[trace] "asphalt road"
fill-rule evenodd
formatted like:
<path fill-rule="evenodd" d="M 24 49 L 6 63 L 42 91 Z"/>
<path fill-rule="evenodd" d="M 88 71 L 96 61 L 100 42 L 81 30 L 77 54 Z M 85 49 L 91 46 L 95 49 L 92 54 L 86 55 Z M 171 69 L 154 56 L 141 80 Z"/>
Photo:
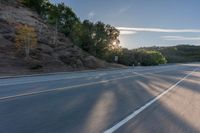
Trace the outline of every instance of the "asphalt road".
<path fill-rule="evenodd" d="M 110 133 L 114 132 L 119 133 L 191 133 L 200 133 L 200 64 L 194 63 L 192 64 L 183 64 L 149 67 L 144 67 L 105 71 L 97 71 L 74 73 L 62 73 L 51 75 L 36 76 L 12 78 L 4 78 L 0 79 L 0 133 L 104 133 Z"/>

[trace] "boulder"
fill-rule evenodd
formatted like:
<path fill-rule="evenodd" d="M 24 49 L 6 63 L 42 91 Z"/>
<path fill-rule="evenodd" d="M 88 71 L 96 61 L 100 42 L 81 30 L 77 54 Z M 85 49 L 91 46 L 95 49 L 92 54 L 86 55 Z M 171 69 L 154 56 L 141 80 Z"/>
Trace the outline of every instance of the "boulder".
<path fill-rule="evenodd" d="M 13 32 L 13 28 L 10 26 L 9 25 L 7 21 L 2 19 L 1 17 L 0 19 L 0 34 L 12 33 Z"/>
<path fill-rule="evenodd" d="M 42 63 L 40 61 L 32 59 L 28 59 L 27 61 L 26 59 L 26 62 L 28 66 L 28 68 L 32 70 L 41 69 L 42 67 Z"/>
<path fill-rule="evenodd" d="M 43 52 L 49 54 L 53 53 L 54 49 L 49 46 L 50 45 L 43 44 L 39 44 L 38 49 L 39 49 Z"/>
<path fill-rule="evenodd" d="M 87 57 L 83 60 L 84 64 L 85 67 L 92 68 L 96 68 L 100 65 L 99 64 L 96 59 L 96 58 L 92 56 L 89 56 Z"/>
<path fill-rule="evenodd" d="M 11 33 L 12 34 L 4 34 L 3 37 L 8 40 L 12 42 L 15 42 L 15 34 Z"/>

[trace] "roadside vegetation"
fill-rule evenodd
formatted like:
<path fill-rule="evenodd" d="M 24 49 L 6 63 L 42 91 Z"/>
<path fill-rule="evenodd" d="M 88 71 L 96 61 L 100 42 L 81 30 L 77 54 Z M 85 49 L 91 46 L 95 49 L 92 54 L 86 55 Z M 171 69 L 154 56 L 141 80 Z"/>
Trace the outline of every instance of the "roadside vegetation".
<path fill-rule="evenodd" d="M 16 27 L 17 31 L 15 39 L 16 45 L 19 51 L 20 50 L 24 50 L 25 52 L 26 59 L 29 59 L 30 55 L 30 50 L 35 47 L 36 47 L 37 43 L 37 35 L 33 27 L 25 25 L 19 24 L 21 25 L 17 25 Z"/>
<path fill-rule="evenodd" d="M 145 66 L 154 65 L 164 64 L 168 62 L 167 61 L 163 55 L 159 52 L 154 50 L 150 50 L 136 49 L 131 50 L 125 49 L 123 49 L 123 50 L 119 56 L 119 63 L 124 64 L 128 66 L 135 65 L 133 66 L 141 65 Z"/>
<path fill-rule="evenodd" d="M 163 54 L 166 58 L 169 64 L 170 63 L 178 63 L 195 62 L 199 62 L 200 60 L 200 46 L 186 45 L 176 45 L 178 46 L 164 47 L 156 47 L 140 48 L 143 50 L 147 50 L 147 51 L 151 50 L 158 51 Z"/>
<path fill-rule="evenodd" d="M 167 61 L 163 55 L 157 50 L 140 49 L 138 50 L 130 50 L 123 48 L 119 46 L 120 42 L 119 37 L 120 33 L 121 32 L 114 27 L 108 24 L 104 24 L 103 22 L 99 21 L 95 23 L 88 20 L 81 21 L 73 11 L 70 7 L 66 6 L 63 2 L 55 5 L 51 3 L 47 0 L 20 0 L 24 5 L 36 11 L 46 22 L 50 24 L 55 28 L 54 33 L 54 43 L 57 44 L 57 38 L 58 32 L 64 33 L 68 37 L 72 40 L 74 44 L 78 46 L 92 55 L 108 62 L 114 62 L 129 66 L 136 65 L 154 65 L 165 64 Z M 118 56 L 118 60 L 114 59 Z"/>

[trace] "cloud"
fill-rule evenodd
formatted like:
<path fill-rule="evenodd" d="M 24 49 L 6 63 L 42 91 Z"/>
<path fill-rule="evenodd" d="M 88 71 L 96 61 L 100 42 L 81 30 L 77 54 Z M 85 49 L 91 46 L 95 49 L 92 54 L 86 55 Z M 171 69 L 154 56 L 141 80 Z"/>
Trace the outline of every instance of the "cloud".
<path fill-rule="evenodd" d="M 161 38 L 165 39 L 163 40 L 177 41 L 195 41 L 200 40 L 200 37 L 191 37 L 177 36 L 162 36 Z"/>
<path fill-rule="evenodd" d="M 88 14 L 89 19 L 93 18 L 96 14 L 94 11 L 90 11 Z"/>
<path fill-rule="evenodd" d="M 124 30 L 120 31 L 120 34 L 123 35 L 127 35 L 136 34 L 138 32 L 132 31 L 122 31 Z"/>
<path fill-rule="evenodd" d="M 131 6 L 125 6 L 127 7 L 122 7 L 119 11 L 120 14 L 125 12 L 131 8 Z"/>
<path fill-rule="evenodd" d="M 200 29 L 169 29 L 155 28 L 139 28 L 125 27 L 115 27 L 119 30 L 122 31 L 126 31 L 141 32 L 153 32 L 168 33 L 200 33 Z"/>

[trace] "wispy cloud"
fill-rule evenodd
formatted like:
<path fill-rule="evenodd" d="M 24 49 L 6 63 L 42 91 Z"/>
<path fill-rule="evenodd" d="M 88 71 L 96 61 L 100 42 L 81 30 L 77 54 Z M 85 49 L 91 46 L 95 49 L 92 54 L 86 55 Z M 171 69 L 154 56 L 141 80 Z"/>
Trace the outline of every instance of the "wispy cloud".
<path fill-rule="evenodd" d="M 127 6 L 125 7 L 121 7 L 123 8 L 119 9 L 119 12 L 120 14 L 125 12 L 131 8 L 131 6 Z"/>
<path fill-rule="evenodd" d="M 120 34 L 123 35 L 129 35 L 136 34 L 138 32 L 132 31 L 122 31 L 124 30 L 120 31 Z"/>
<path fill-rule="evenodd" d="M 160 37 L 163 38 L 165 40 L 169 40 L 172 41 L 170 40 L 175 41 L 195 41 L 200 40 L 200 37 L 191 37 L 177 36 L 164 36 Z"/>
<path fill-rule="evenodd" d="M 127 27 L 115 27 L 119 30 L 122 31 L 126 31 L 141 32 L 153 32 L 168 33 L 200 33 L 200 29 L 170 29 L 156 28 L 141 28 Z"/>
<path fill-rule="evenodd" d="M 90 11 L 88 14 L 89 19 L 93 18 L 96 14 L 94 11 Z"/>

